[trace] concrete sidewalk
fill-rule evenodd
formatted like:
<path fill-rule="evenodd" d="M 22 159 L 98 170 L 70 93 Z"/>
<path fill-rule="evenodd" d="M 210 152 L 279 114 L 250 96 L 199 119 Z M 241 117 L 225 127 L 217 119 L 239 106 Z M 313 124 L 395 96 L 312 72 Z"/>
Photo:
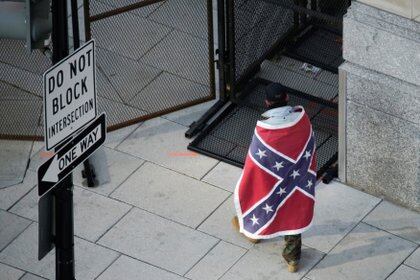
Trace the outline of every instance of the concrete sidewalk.
<path fill-rule="evenodd" d="M 420 279 L 420 215 L 336 182 L 326 185 L 320 184 L 317 189 L 316 219 L 313 227 L 305 233 L 302 266 L 298 274 L 289 274 L 281 257 L 282 239 L 262 242 L 254 246 L 232 230 L 230 220 L 234 214 L 232 192 L 241 170 L 210 158 L 188 152 L 186 148 L 189 140 L 183 137 L 187 126 L 209 107 L 209 103 L 197 106 L 140 124 L 110 133 L 106 146 L 112 181 L 106 185 L 91 189 L 83 188 L 79 170 L 74 173 L 75 232 L 76 275 L 78 280 L 95 279 L 121 279 L 128 280 L 141 279 L 162 280 L 189 279 L 197 280 L 216 279 L 228 280 L 237 279 L 312 279 Z M 32 145 L 31 160 L 23 183 L 0 190 L 0 280 L 31 279 L 54 279 L 54 251 L 41 261 L 37 261 L 37 198 L 35 170 L 41 162 L 42 143 L 37 142 Z M 4 141 L 2 148 L 10 144 L 16 150 L 16 144 Z"/>

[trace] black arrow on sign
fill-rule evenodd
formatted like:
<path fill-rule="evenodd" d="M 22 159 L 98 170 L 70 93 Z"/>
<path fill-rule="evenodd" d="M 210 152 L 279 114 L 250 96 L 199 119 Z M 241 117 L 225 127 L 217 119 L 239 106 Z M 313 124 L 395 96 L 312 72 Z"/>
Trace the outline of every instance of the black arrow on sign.
<path fill-rule="evenodd" d="M 50 159 L 38 168 L 38 192 L 40 197 L 49 191 L 74 170 L 78 165 L 84 161 L 105 142 L 106 134 L 106 117 L 104 112 L 90 124 L 79 134 L 71 141 L 62 148 Z"/>

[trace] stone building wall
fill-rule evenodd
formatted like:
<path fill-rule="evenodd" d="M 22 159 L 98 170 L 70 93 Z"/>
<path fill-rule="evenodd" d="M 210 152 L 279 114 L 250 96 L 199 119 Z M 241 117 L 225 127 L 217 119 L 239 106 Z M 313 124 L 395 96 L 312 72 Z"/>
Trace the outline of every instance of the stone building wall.
<path fill-rule="evenodd" d="M 346 62 L 340 67 L 340 151 L 339 160 L 340 166 L 339 175 L 340 179 L 350 185 L 420 211 L 420 21 L 420 0 L 364 0 L 353 3 L 344 20 L 344 30 L 343 51 Z"/>

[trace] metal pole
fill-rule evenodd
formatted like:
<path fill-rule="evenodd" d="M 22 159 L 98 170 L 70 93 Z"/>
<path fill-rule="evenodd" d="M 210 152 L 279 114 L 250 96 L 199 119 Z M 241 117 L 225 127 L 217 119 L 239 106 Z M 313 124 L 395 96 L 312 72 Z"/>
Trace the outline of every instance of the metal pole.
<path fill-rule="evenodd" d="M 73 208 L 73 179 L 71 173 L 60 183 L 59 183 L 54 191 L 54 206 L 55 214 L 54 218 L 55 230 L 55 239 L 54 241 L 56 249 L 56 280 L 75 280 L 74 251 L 74 231 Z M 51 5 L 53 26 L 52 31 L 53 53 L 53 64 L 57 63 L 69 54 L 67 14 L 67 1 L 53 0 Z M 59 147 L 55 150 L 58 151 Z"/>

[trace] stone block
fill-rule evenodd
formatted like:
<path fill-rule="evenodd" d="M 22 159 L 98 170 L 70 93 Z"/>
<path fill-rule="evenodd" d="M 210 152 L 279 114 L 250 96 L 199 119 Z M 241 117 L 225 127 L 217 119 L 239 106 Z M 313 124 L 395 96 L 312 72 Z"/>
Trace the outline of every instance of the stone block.
<path fill-rule="evenodd" d="M 174 29 L 170 34 L 157 44 L 146 54 L 139 61 L 140 63 L 144 63 L 182 77 L 205 85 L 209 85 L 209 59 L 208 42 L 200 38 Z"/>
<path fill-rule="evenodd" d="M 128 205 L 83 189 L 79 187 L 74 187 L 74 227 L 75 235 L 83 238 L 92 242 L 94 242 L 128 212 L 131 207 Z M 10 210 L 11 211 L 34 221 L 38 221 L 38 197 L 37 190 L 34 189 Z"/>
<path fill-rule="evenodd" d="M 8 187 L 12 185 L 20 183 L 23 181 L 28 163 L 31 151 L 32 145 L 32 141 L 20 141 L 4 140 L 0 140 L 0 147 L 1 145 L 0 154 L 0 188 Z"/>
<path fill-rule="evenodd" d="M 14 268 L 1 263 L 0 264 L 0 275 L 2 280 L 18 280 L 23 278 L 21 278 L 24 274 L 24 272 L 20 270 Z"/>
<path fill-rule="evenodd" d="M 303 243 L 308 246 L 323 252 L 327 253 L 337 245 L 363 218 L 369 212 L 380 202 L 380 199 L 346 186 L 337 182 L 332 182 L 327 185 L 320 183 L 316 188 L 316 194 L 315 215 L 312 226 L 307 232 L 303 233 Z"/>
<path fill-rule="evenodd" d="M 131 13 L 123 13 L 93 23 L 91 27 L 92 29 L 92 36 L 97 42 L 98 46 L 136 60 L 143 56 L 146 53 L 161 40 L 171 31 L 171 28 L 165 26 L 148 20 Z M 124 29 L 124 33 L 120 31 Z"/>
<path fill-rule="evenodd" d="M 345 63 L 339 69 L 346 71 L 346 98 L 351 101 L 385 113 L 410 122 L 420 125 L 420 87 L 389 76 L 360 67 L 350 63 Z"/>
<path fill-rule="evenodd" d="M 185 126 L 188 127 L 194 122 L 198 120 L 208 109 L 216 103 L 216 100 L 212 100 L 201 104 L 186 108 L 182 110 L 176 111 L 172 113 L 163 116 L 161 117 Z"/>
<path fill-rule="evenodd" d="M 170 221 L 136 208 L 134 208 L 122 219 L 99 240 L 98 243 L 140 260 L 176 273 L 183 275 L 197 262 L 217 243 L 217 239 L 208 235 L 198 232 L 192 229 Z"/>
<path fill-rule="evenodd" d="M 30 190 L 36 186 L 37 180 L 36 173 L 28 170 L 24 179 L 22 183 L 11 186 L 6 188 L 0 189 L 0 209 L 8 210 L 11 207 L 20 199 L 27 194 Z"/>
<path fill-rule="evenodd" d="M 401 265 L 400 267 L 387 278 L 387 280 L 409 280 L 420 279 L 420 271 L 414 269 L 404 265 Z"/>
<path fill-rule="evenodd" d="M 389 199 L 416 209 L 420 210 L 420 165 L 420 153 L 420 127 L 416 124 L 370 108 L 352 101 L 347 102 L 347 137 L 346 141 L 347 183 L 377 195 L 384 195 Z"/>
<path fill-rule="evenodd" d="M 98 280 L 109 280 L 122 279 L 122 274 L 124 280 L 138 280 L 141 276 L 141 279 L 148 280 L 180 280 L 185 279 L 177 275 L 161 269 L 157 268 L 153 266 L 139 261 L 126 256 L 121 256 L 109 267 L 99 276 Z"/>
<path fill-rule="evenodd" d="M 418 70 L 420 66 L 420 24 L 414 21 L 407 19 L 395 19 L 395 15 L 386 15 L 386 12 L 379 12 L 365 8 L 365 5 L 355 2 L 353 4 L 344 20 L 343 45 L 343 55 L 346 60 L 352 63 L 357 64 L 369 69 L 389 75 L 416 85 L 420 85 L 420 73 Z"/>
<path fill-rule="evenodd" d="M 322 259 L 323 255 L 322 253 L 314 249 L 303 246 L 301 260 L 299 269 L 297 273 L 288 273 L 285 261 L 281 255 L 283 242 L 265 241 L 258 244 L 251 249 L 220 279 L 223 280 L 239 280 L 248 279 L 252 280 L 271 279 L 280 279 L 284 280 L 295 279 L 300 279 Z"/>
<path fill-rule="evenodd" d="M 410 257 L 406 259 L 405 264 L 416 269 L 420 271 L 420 248 L 418 248 Z"/>
<path fill-rule="evenodd" d="M 416 0 L 358 0 L 358 1 L 369 5 L 374 6 L 380 9 L 388 11 L 405 17 L 410 18 L 412 17 L 412 2 L 416 2 Z"/>
<path fill-rule="evenodd" d="M 228 243 L 221 241 L 218 245 L 211 250 L 206 256 L 189 271 L 185 276 L 193 280 L 216 280 L 225 274 L 228 269 L 234 265 L 247 251 L 244 249 Z"/>
<path fill-rule="evenodd" d="M 242 169 L 223 162 L 220 162 L 216 167 L 209 172 L 202 180 L 206 182 L 224 189 L 232 193 L 234 192 L 237 183 L 242 173 Z"/>
<path fill-rule="evenodd" d="M 0 251 L 5 247 L 30 225 L 31 222 L 28 220 L 10 213 L 2 210 L 0 210 L 0 223 L 1 227 L 0 232 Z"/>
<path fill-rule="evenodd" d="M 125 140 L 118 146 L 118 150 L 134 155 L 171 169 L 198 179 L 200 179 L 219 162 L 218 161 L 195 153 L 190 152 L 186 149 L 190 141 L 184 135 L 186 128 L 183 126 L 161 118 L 157 118 L 146 122 L 139 127 Z"/>
<path fill-rule="evenodd" d="M 229 193 L 207 184 L 151 163 L 146 163 L 125 181 L 112 195 L 113 198 L 129 203 L 147 211 L 157 214 L 171 220 L 176 221 L 185 225 L 195 228 L 205 219 L 225 200 Z"/>
<path fill-rule="evenodd" d="M 7 264 L 43 277 L 49 279 L 54 279 L 55 271 L 55 252 L 52 251 L 40 261 L 38 261 L 38 224 L 34 223 L 25 230 L 25 231 L 0 253 L 0 262 Z M 95 244 L 91 243 L 79 238 L 75 238 L 75 265 L 76 279 L 93 280 L 113 262 L 118 257 L 118 253 Z"/>
<path fill-rule="evenodd" d="M 386 232 L 362 223 L 361 223 L 348 235 L 320 262 L 311 271 L 307 276 L 311 280 L 361 279 L 368 280 L 386 279 L 403 261 L 416 248 L 416 244 L 395 236 Z"/>
<path fill-rule="evenodd" d="M 23 277 L 18 280 L 45 280 L 45 278 L 42 278 L 38 276 L 28 273 L 26 273 Z"/>
<path fill-rule="evenodd" d="M 233 229 L 231 222 L 232 219 L 236 214 L 234 207 L 233 197 L 232 196 L 224 202 L 197 230 L 204 232 L 221 239 L 229 243 L 231 243 L 246 249 L 252 248 L 253 244 L 248 241 L 245 237 Z"/>
<path fill-rule="evenodd" d="M 364 219 L 364 222 L 376 227 L 392 233 L 396 235 L 416 243 L 420 245 L 420 213 L 415 212 L 399 206 L 383 201 Z"/>
<path fill-rule="evenodd" d="M 136 170 L 144 163 L 144 160 L 138 158 L 125 153 L 113 150 L 114 149 L 104 148 L 107 160 L 107 166 L 109 171 L 110 177 L 110 182 L 101 185 L 93 188 L 87 188 L 91 191 L 104 195 L 108 195 L 112 192 L 119 186 Z M 74 175 L 74 184 L 80 186 L 84 185 L 81 183 L 86 180 L 82 178 L 81 173 L 83 169 L 83 165 L 79 165 L 75 170 Z"/>

